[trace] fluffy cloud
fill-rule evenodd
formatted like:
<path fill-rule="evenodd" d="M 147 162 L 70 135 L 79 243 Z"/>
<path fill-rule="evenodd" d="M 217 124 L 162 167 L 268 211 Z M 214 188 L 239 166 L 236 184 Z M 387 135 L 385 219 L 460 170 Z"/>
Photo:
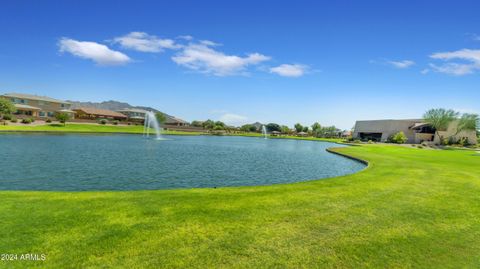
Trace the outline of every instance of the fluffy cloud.
<path fill-rule="evenodd" d="M 307 72 L 309 67 L 305 65 L 297 64 L 282 64 L 282 65 L 275 67 L 270 68 L 270 73 L 274 73 L 280 75 L 280 76 L 291 77 L 298 77 L 302 76 Z"/>
<path fill-rule="evenodd" d="M 248 119 L 247 117 L 240 115 L 230 113 L 226 113 L 219 118 L 219 120 L 227 124 L 228 125 L 232 125 L 236 126 L 244 124 Z"/>
<path fill-rule="evenodd" d="M 78 41 L 73 39 L 65 38 L 61 38 L 58 44 L 61 52 L 67 52 L 73 55 L 81 58 L 93 60 L 97 64 L 106 66 L 107 65 L 124 65 L 132 60 L 126 55 L 120 52 L 109 49 L 107 46 L 94 42 L 82 41 Z"/>
<path fill-rule="evenodd" d="M 255 65 L 270 59 L 270 57 L 257 53 L 248 54 L 248 55 L 244 57 L 233 55 L 227 55 L 220 51 L 214 49 L 211 47 L 219 45 L 210 41 L 202 41 L 199 43 L 192 43 L 182 48 L 182 50 L 172 57 L 172 60 L 179 65 L 202 73 L 211 74 L 218 76 L 223 76 L 241 74 L 249 65 Z"/>
<path fill-rule="evenodd" d="M 437 72 L 460 76 L 474 73 L 480 70 L 480 50 L 463 49 L 455 51 L 435 53 L 429 56 L 433 59 L 441 60 L 447 62 L 442 64 L 430 64 L 431 69 Z"/>
<path fill-rule="evenodd" d="M 397 68 L 404 69 L 409 67 L 415 64 L 416 63 L 410 60 L 404 60 L 402 61 L 387 61 L 388 64 L 392 66 Z"/>
<path fill-rule="evenodd" d="M 177 44 L 171 39 L 161 39 L 153 35 L 148 34 L 143 32 L 132 32 L 124 36 L 115 38 L 113 41 L 116 43 L 120 44 L 123 48 L 136 50 L 142 52 L 160 52 L 166 49 L 177 49 L 181 46 Z"/>

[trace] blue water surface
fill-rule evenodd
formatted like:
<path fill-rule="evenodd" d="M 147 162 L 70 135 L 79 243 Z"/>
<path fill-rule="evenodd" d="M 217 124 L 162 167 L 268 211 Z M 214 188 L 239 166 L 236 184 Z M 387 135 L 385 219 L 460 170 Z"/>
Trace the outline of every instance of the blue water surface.
<path fill-rule="evenodd" d="M 71 191 L 100 190 L 141 190 L 208 187 L 265 185 L 294 182 L 333 177 L 353 173 L 366 167 L 362 163 L 326 152 L 325 148 L 342 146 L 331 143 L 311 141 L 225 136 L 163 136 L 168 139 L 159 141 L 136 135 L 129 135 L 25 134 L 2 134 L 0 138 L 0 190 L 38 190 Z"/>

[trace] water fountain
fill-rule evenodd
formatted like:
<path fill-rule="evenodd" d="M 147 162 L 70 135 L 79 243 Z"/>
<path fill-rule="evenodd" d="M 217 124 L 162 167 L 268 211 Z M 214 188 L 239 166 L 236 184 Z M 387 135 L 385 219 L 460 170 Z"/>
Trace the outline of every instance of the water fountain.
<path fill-rule="evenodd" d="M 267 139 L 267 131 L 265 125 L 262 125 L 262 134 L 263 134 L 265 139 Z"/>
<path fill-rule="evenodd" d="M 155 131 L 157 140 L 161 140 L 161 131 L 160 126 L 154 113 L 150 111 L 145 114 L 144 126 L 144 130 L 143 134 L 145 137 L 149 137 L 150 135 L 150 128 L 153 128 Z"/>

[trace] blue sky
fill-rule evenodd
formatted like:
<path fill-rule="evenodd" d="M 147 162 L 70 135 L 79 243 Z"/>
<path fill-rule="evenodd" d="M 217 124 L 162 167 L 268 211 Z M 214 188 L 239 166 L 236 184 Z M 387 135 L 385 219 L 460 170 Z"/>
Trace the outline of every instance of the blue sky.
<path fill-rule="evenodd" d="M 464 112 L 480 112 L 480 3 L 476 1 L 197 1 L 123 1 L 1 1 L 0 11 L 0 92 L 20 92 L 51 96 L 55 98 L 88 101 L 120 100 L 136 105 L 147 105 L 188 120 L 209 118 L 235 124 L 258 121 L 292 125 L 297 122 L 310 125 L 314 122 L 350 129 L 357 119 L 418 118 L 429 108 L 440 107 L 452 108 Z"/>

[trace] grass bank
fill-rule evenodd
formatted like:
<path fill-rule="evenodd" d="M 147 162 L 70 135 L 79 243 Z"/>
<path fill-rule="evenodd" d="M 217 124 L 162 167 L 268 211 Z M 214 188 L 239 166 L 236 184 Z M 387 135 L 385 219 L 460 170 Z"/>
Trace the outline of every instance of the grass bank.
<path fill-rule="evenodd" d="M 0 132 L 54 132 L 77 133 L 114 133 L 137 134 L 143 134 L 143 126 L 133 125 L 111 125 L 89 124 L 71 124 L 67 123 L 65 126 L 58 124 L 36 125 L 0 125 Z M 167 131 L 163 131 L 164 134 L 179 135 L 198 135 L 204 133 L 198 132 Z"/>
<path fill-rule="evenodd" d="M 1 232 L 0 253 L 42 253 L 48 255 L 45 262 L 19 261 L 10 262 L 0 261 L 0 267 L 17 268 L 37 267 L 44 268 L 289 268 L 480 268 L 480 166 L 480 158 L 471 151 L 459 150 L 431 150 L 385 145 L 363 145 L 338 149 L 339 152 L 370 161 L 369 168 L 357 174 L 335 178 L 294 184 L 253 187 L 122 192 L 80 192 L 76 193 L 7 191 L 0 192 L 0 228 Z"/>

